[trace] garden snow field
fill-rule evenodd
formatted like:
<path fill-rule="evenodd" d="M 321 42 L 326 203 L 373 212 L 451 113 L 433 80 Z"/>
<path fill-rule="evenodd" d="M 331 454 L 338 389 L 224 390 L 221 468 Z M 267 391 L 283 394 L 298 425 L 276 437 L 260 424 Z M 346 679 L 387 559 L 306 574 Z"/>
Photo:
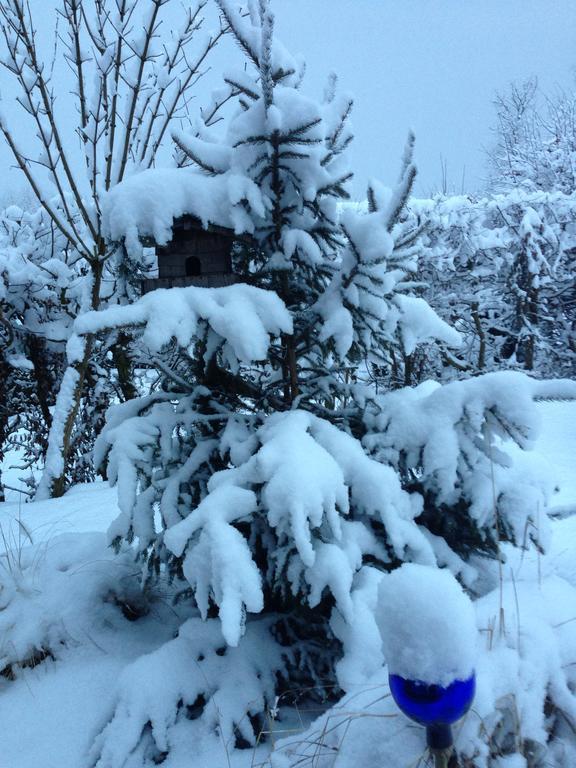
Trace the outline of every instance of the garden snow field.
<path fill-rule="evenodd" d="M 75 488 L 62 499 L 26 504 L 10 501 L 0 505 L 3 540 L 0 544 L 0 668 L 6 671 L 0 679 L 0 768 L 87 768 L 93 740 L 111 717 L 122 672 L 129 664 L 170 640 L 190 613 L 171 605 L 171 594 L 158 594 L 148 615 L 131 622 L 128 606 L 134 606 L 137 567 L 127 555 L 115 556 L 106 545 L 105 530 L 117 514 L 114 490 L 100 483 Z M 559 514 L 552 524 L 552 538 L 546 554 L 510 552 L 504 570 L 503 602 L 510 598 L 514 606 L 503 627 L 494 622 L 500 608 L 491 593 L 477 602 L 478 625 L 486 634 L 479 642 L 477 717 L 488 717 L 492 699 L 508 695 L 513 686 L 518 717 L 523 719 L 529 732 L 538 735 L 540 713 L 531 710 L 531 686 L 556 685 L 556 699 L 566 698 L 550 660 L 557 652 L 559 668 L 576 668 L 576 517 L 568 514 L 576 509 L 576 406 L 572 403 L 545 403 L 541 405 L 543 429 L 530 461 L 546 462 L 559 488 L 550 509 Z M 171 749 L 164 768 L 236 768 L 271 764 L 278 768 L 294 765 L 313 766 L 410 768 L 423 752 L 423 733 L 396 713 L 388 695 L 385 669 L 367 685 L 362 685 L 313 723 L 311 713 L 280 709 L 280 717 L 268 725 L 276 734 L 256 749 L 238 750 L 200 727 L 200 722 L 189 723 L 186 731 L 173 730 Z M 476 738 L 472 712 L 457 735 L 472 744 Z M 576 737 L 567 730 L 566 745 L 567 766 L 576 753 Z M 508 652 L 517 638 L 523 649 L 516 667 Z M 125 765 L 149 765 L 138 748 Z M 33 656 L 31 666 L 11 672 L 14 660 Z M 562 637 L 542 631 L 543 625 L 562 628 Z M 508 637 L 507 647 L 496 651 L 498 634 Z M 113 754 L 97 762 L 103 768 L 114 765 Z M 500 765 L 523 767 L 522 757 Z M 549 618 L 537 626 L 535 617 L 545 614 Z M 142 679 L 143 696 L 152 682 Z M 576 705 L 566 700 L 561 708 L 569 710 Z M 200 674 L 192 666 L 189 675 Z"/>

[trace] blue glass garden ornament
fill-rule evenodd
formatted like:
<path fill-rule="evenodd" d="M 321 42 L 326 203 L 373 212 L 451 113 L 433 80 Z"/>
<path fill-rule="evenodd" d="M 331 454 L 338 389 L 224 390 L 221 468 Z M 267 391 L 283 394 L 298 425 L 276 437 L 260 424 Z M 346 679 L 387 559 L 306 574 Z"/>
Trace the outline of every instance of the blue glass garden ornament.
<path fill-rule="evenodd" d="M 475 692 L 475 674 L 464 680 L 455 680 L 446 687 L 406 679 L 398 675 L 390 674 L 389 678 L 390 690 L 397 705 L 409 718 L 426 727 L 428 747 L 434 751 L 450 749 L 453 743 L 451 725 L 465 715 L 472 703 Z"/>

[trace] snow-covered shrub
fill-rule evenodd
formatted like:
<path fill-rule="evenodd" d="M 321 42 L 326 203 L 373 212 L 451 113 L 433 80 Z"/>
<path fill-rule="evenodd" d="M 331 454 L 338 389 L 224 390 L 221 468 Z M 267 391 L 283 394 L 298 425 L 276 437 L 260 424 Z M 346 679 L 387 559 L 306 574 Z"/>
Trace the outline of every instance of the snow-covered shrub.
<path fill-rule="evenodd" d="M 22 469 L 36 468 L 43 462 L 47 447 L 47 435 L 52 419 L 51 413 L 65 361 L 65 345 L 71 323 L 69 311 L 75 304 L 77 297 L 77 275 L 67 262 L 62 240 L 41 208 L 31 211 L 13 205 L 0 213 L 0 402 L 0 460 L 10 448 L 17 448 Z"/>
<path fill-rule="evenodd" d="M 3 522 L 0 534 L 2 545 L 0 552 L 0 673 L 11 678 L 23 667 L 33 666 L 46 658 L 57 659 L 71 646 L 75 646 L 86 636 L 90 637 L 97 626 L 116 617 L 121 620 L 120 610 L 105 605 L 114 595 L 120 600 L 137 591 L 132 559 L 127 552 L 115 557 L 107 546 L 104 534 L 60 534 L 52 538 L 40 537 L 38 543 L 21 521 Z"/>
<path fill-rule="evenodd" d="M 499 191 L 513 188 L 534 191 L 573 193 L 576 185 L 576 123 L 575 119 L 576 97 L 573 89 L 546 95 L 543 101 L 535 77 L 523 83 L 512 83 L 506 92 L 498 93 L 494 103 L 496 111 L 495 143 L 488 154 L 490 176 L 489 181 L 490 187 Z"/>
<path fill-rule="evenodd" d="M 480 653 L 477 667 L 479 683 L 473 711 L 463 724 L 460 736 L 461 752 L 470 758 L 474 766 L 490 765 L 492 754 L 522 754 L 528 761 L 528 765 L 540 765 L 544 759 L 557 766 L 569 764 L 574 757 L 573 732 L 576 725 L 576 678 L 573 667 L 575 587 L 560 578 L 550 577 L 539 584 L 532 582 L 509 582 L 479 600 L 476 605 L 480 638 Z"/>

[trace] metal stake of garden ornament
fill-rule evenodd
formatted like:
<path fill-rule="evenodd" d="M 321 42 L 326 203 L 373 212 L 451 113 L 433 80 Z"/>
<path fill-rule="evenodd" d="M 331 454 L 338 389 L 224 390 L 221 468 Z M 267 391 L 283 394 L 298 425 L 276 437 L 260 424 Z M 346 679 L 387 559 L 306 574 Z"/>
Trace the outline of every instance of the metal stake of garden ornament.
<path fill-rule="evenodd" d="M 426 727 L 427 744 L 435 761 L 435 768 L 448 768 L 448 763 L 453 751 L 453 743 L 452 724 L 463 717 L 471 706 L 475 691 L 475 677 L 474 673 L 467 680 L 456 680 L 444 687 L 406 679 L 398 675 L 390 674 L 389 679 L 391 693 L 396 703 L 403 713 L 416 722 Z"/>

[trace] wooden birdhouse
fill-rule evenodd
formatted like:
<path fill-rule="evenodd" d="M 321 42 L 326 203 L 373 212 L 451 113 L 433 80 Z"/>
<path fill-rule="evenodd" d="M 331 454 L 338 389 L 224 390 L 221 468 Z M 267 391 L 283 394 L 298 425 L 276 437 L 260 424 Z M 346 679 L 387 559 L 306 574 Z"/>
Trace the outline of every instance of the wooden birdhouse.
<path fill-rule="evenodd" d="M 232 249 L 235 239 L 234 232 L 225 228 L 212 225 L 207 228 L 203 227 L 201 221 L 192 215 L 186 215 L 174 220 L 172 240 L 165 245 L 155 247 L 158 263 L 158 277 L 145 279 L 142 283 L 143 293 L 159 288 L 165 288 L 189 286 L 208 287 L 220 287 L 239 282 L 240 278 L 232 272 Z"/>

